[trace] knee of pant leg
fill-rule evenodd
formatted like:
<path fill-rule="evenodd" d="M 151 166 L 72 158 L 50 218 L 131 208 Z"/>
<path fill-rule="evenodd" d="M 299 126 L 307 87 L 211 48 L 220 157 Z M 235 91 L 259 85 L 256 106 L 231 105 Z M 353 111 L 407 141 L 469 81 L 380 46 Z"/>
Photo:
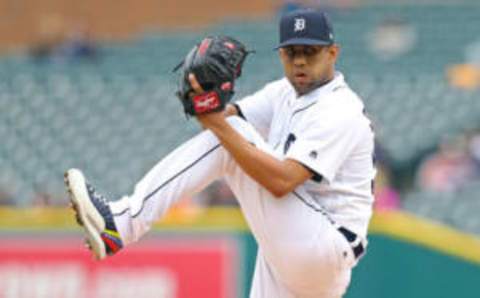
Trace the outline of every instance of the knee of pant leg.
<path fill-rule="evenodd" d="M 280 247 L 277 246 L 277 257 L 272 260 L 273 266 L 280 279 L 293 291 L 297 293 L 303 293 L 302 297 L 309 297 L 306 293 L 320 293 L 325 291 L 329 291 L 339 283 L 338 269 L 335 261 L 331 254 L 326 249 L 323 253 L 324 248 L 312 245 L 298 243 L 298 244 L 289 243 Z"/>

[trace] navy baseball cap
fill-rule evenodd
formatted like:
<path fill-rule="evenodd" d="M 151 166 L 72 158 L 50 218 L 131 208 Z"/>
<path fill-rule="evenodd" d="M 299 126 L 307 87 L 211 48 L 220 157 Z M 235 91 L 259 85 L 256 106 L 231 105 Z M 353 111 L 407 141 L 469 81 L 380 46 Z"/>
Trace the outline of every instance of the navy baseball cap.
<path fill-rule="evenodd" d="M 299 9 L 282 16 L 280 22 L 280 43 L 276 48 L 276 49 L 292 45 L 330 45 L 334 43 L 333 29 L 330 20 L 325 12 L 318 11 L 311 9 Z"/>

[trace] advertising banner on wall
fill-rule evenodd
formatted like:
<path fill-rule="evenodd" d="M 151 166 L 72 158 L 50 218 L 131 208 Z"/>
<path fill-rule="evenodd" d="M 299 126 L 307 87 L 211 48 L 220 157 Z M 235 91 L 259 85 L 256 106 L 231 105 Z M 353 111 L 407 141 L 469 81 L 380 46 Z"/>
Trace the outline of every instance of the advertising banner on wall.
<path fill-rule="evenodd" d="M 5 298 L 139 298 L 223 298 L 236 297 L 238 289 L 238 253 L 235 240 L 225 237 L 204 239 L 184 237 L 170 237 L 141 241 L 121 251 L 116 255 L 101 262 L 93 260 L 90 254 L 83 246 L 79 237 L 17 238 L 10 239 L 0 238 L 0 297 Z"/>

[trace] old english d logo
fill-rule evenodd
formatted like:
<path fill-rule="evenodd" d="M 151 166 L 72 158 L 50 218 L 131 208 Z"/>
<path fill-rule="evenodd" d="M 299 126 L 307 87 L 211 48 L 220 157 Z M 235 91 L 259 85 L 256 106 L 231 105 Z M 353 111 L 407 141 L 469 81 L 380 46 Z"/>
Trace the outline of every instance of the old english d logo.
<path fill-rule="evenodd" d="M 284 153 L 285 155 L 288 151 L 292 143 L 295 142 L 296 138 L 296 136 L 292 133 L 291 132 L 288 136 L 286 141 L 284 145 Z"/>
<path fill-rule="evenodd" d="M 295 18 L 294 21 L 294 32 L 304 31 L 306 27 L 306 20 L 303 18 Z"/>

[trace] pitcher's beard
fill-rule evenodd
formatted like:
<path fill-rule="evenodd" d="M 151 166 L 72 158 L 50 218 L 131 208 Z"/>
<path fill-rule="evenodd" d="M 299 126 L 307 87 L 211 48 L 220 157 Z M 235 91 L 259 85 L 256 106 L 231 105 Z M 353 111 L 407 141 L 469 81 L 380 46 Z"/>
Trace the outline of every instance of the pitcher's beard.
<path fill-rule="evenodd" d="M 325 80 L 321 80 L 310 82 L 309 84 L 303 85 L 295 84 L 292 82 L 291 82 L 296 92 L 298 97 L 301 96 L 305 95 L 311 92 L 316 89 L 321 87 L 329 83 L 332 79 L 327 79 Z"/>

